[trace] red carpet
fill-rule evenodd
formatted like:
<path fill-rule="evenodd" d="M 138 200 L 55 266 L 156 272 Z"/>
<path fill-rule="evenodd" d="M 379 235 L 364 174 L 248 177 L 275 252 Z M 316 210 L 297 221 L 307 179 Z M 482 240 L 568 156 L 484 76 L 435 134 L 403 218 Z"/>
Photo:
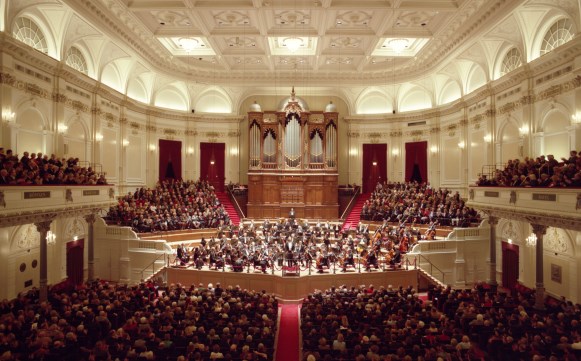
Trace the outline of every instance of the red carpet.
<path fill-rule="evenodd" d="M 238 226 L 240 222 L 240 217 L 234 206 L 230 200 L 227 193 L 223 192 L 215 192 L 217 197 L 221 203 L 224 207 L 230 218 L 234 224 L 234 225 Z"/>
<path fill-rule="evenodd" d="M 369 193 L 362 193 L 364 194 L 359 194 L 351 211 L 347 216 L 343 225 L 342 229 L 347 230 L 350 228 L 356 228 L 360 220 L 361 211 L 366 200 L 369 199 L 370 195 Z"/>
<path fill-rule="evenodd" d="M 283 304 L 280 317 L 279 331 L 278 340 L 276 348 L 276 354 L 275 361 L 299 361 L 299 314 L 298 305 L 294 304 Z"/>

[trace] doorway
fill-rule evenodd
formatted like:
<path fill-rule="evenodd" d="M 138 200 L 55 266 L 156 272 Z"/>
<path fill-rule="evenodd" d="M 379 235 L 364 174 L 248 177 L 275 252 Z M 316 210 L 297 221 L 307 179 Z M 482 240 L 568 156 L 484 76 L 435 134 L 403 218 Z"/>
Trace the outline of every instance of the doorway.
<path fill-rule="evenodd" d="M 224 192 L 225 172 L 225 143 L 200 143 L 200 180 L 206 180 L 213 186 L 216 191 L 220 192 Z"/>
<path fill-rule="evenodd" d="M 519 246 L 503 241 L 502 244 L 502 283 L 503 287 L 510 290 L 514 290 L 518 282 L 519 270 Z"/>
<path fill-rule="evenodd" d="M 66 243 L 66 271 L 68 280 L 71 285 L 78 285 L 83 283 L 84 275 L 84 239 L 79 239 Z"/>
<path fill-rule="evenodd" d="M 362 193 L 368 193 L 373 192 L 377 184 L 377 183 L 387 181 L 387 144 L 363 144 L 363 160 L 362 164 L 363 168 L 362 173 Z"/>

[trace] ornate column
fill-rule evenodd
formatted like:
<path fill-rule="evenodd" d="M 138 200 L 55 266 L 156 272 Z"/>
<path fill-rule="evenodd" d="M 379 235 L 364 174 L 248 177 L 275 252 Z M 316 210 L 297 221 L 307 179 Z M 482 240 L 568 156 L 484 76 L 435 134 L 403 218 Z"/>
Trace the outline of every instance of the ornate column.
<path fill-rule="evenodd" d="M 497 286 L 496 273 L 496 226 L 498 223 L 498 217 L 489 214 L 488 221 L 490 228 L 490 241 L 489 247 L 490 259 L 489 263 L 490 269 L 489 284 L 495 287 Z"/>
<path fill-rule="evenodd" d="M 94 223 L 96 219 L 96 214 L 90 214 L 84 217 L 86 221 L 88 226 L 88 240 L 87 244 L 88 250 L 88 270 L 87 281 L 94 281 Z"/>
<path fill-rule="evenodd" d="M 48 292 L 47 287 L 47 236 L 52 220 L 35 223 L 37 230 L 40 234 L 40 253 L 39 268 L 40 274 L 39 285 L 40 291 L 39 298 L 40 302 L 48 300 L 47 299 Z"/>
<path fill-rule="evenodd" d="M 544 284 L 543 243 L 543 237 L 546 233 L 547 226 L 543 225 L 535 224 L 531 224 L 534 233 L 537 239 L 536 242 L 536 288 L 535 292 L 536 298 L 534 307 L 541 310 L 545 308 L 544 304 L 545 292 Z"/>

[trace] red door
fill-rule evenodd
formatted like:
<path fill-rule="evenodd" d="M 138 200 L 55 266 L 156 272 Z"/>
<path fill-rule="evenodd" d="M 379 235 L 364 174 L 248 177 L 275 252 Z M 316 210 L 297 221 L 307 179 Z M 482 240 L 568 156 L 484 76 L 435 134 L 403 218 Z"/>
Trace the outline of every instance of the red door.
<path fill-rule="evenodd" d="M 508 289 L 513 290 L 517 284 L 518 280 L 519 266 L 519 249 L 518 245 L 510 244 L 506 242 L 502 242 L 502 283 L 503 287 Z"/>
<path fill-rule="evenodd" d="M 84 273 L 83 269 L 84 267 L 84 239 L 74 241 L 66 243 L 66 269 L 68 281 L 73 285 L 78 285 L 83 283 Z"/>
<path fill-rule="evenodd" d="M 387 180 L 387 144 L 363 144 L 363 151 L 362 190 L 363 193 L 369 193 L 374 190 L 378 182 L 383 182 Z"/>
<path fill-rule="evenodd" d="M 220 192 L 224 192 L 225 172 L 225 143 L 200 143 L 200 177 L 202 180 L 206 180 L 212 184 L 215 190 Z"/>

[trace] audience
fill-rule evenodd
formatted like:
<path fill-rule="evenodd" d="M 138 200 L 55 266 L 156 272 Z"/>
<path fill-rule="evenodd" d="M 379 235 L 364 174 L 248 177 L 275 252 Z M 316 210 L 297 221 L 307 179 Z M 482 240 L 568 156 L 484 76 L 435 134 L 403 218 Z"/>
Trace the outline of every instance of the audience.
<path fill-rule="evenodd" d="M 50 291 L 48 302 L 38 304 L 37 295 L 33 292 L 23 295 L 12 301 L 1 301 L 0 306 L 0 360 L 69 360 L 73 361 L 94 360 L 208 360 L 222 358 L 226 360 L 272 360 L 274 339 L 276 331 L 278 306 L 275 297 L 267 293 L 243 290 L 239 286 L 222 289 L 219 284 L 195 287 L 173 285 L 165 289 L 158 289 L 152 284 L 142 284 L 131 288 L 98 282 L 73 291 Z"/>
<path fill-rule="evenodd" d="M 0 147 L 0 185 L 60 185 L 64 184 L 71 185 L 97 185 L 108 184 L 104 174 L 99 174 L 90 167 L 80 167 L 78 158 L 59 159 L 53 153 L 50 157 L 41 153 L 34 153 L 24 152 L 20 159 L 13 153 L 11 149 L 5 150 Z"/>
<path fill-rule="evenodd" d="M 493 176 L 489 179 L 487 175 L 481 175 L 476 184 L 480 186 L 532 187 L 581 187 L 581 158 L 574 149 L 570 154 L 570 158 L 561 158 L 561 162 L 557 161 L 553 155 L 542 155 L 536 158 L 526 158 L 522 161 L 518 159 L 509 160 L 506 166 L 503 170 L 496 170 Z"/>
<path fill-rule="evenodd" d="M 122 226 L 130 226 L 137 232 L 148 232 L 186 229 L 215 228 L 230 224 L 230 218 L 214 192 L 214 188 L 206 181 L 186 181 L 169 179 L 158 183 L 155 188 L 141 188 L 120 198 L 117 205 L 110 208 L 107 218 L 108 222 Z"/>
<path fill-rule="evenodd" d="M 425 224 L 433 223 L 443 226 L 451 226 L 468 227 L 479 223 L 480 217 L 476 210 L 465 206 L 465 202 L 460 196 L 458 192 L 453 193 L 446 189 L 433 190 L 428 183 L 407 182 L 403 183 L 378 183 L 370 198 L 364 204 L 361 214 L 362 219 L 374 221 L 386 221 L 391 222 Z"/>
<path fill-rule="evenodd" d="M 469 360 L 578 360 L 581 355 L 578 346 L 581 342 L 581 306 L 563 301 L 546 302 L 547 310 L 538 312 L 531 307 L 534 303 L 534 294 L 505 294 L 492 289 L 484 284 L 478 284 L 473 290 L 453 290 L 449 288 L 434 288 L 429 293 L 429 301 L 423 302 L 411 287 L 395 289 L 369 286 L 332 288 L 324 292 L 318 291 L 308 296 L 303 302 L 301 313 L 301 324 L 303 335 L 303 355 L 306 360 Z"/>

